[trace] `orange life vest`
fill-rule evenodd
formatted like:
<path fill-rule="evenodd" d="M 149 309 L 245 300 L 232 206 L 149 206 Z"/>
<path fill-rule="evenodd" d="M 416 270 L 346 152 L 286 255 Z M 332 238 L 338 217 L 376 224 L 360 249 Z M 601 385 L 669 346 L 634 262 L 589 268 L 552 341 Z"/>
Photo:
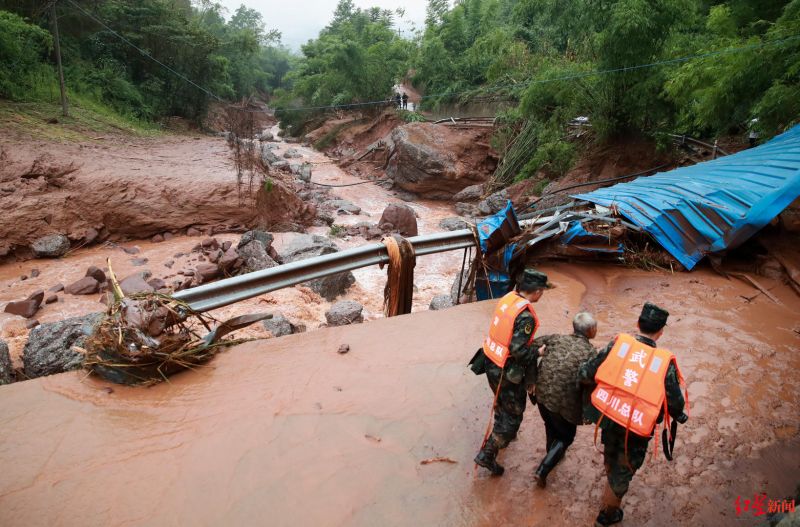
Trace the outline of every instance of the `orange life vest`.
<path fill-rule="evenodd" d="M 522 298 L 517 292 L 513 291 L 504 296 L 498 303 L 493 315 L 488 334 L 483 345 L 484 354 L 500 368 L 504 367 L 509 355 L 509 347 L 513 336 L 514 324 L 518 315 L 524 310 L 528 310 L 534 318 L 534 324 L 528 344 L 532 341 L 539 326 L 539 322 L 532 305 L 529 301 Z"/>
<path fill-rule="evenodd" d="M 665 377 L 669 364 L 674 363 L 677 370 L 677 363 L 674 355 L 666 350 L 649 346 L 640 342 L 629 334 L 619 334 L 615 343 L 595 375 L 596 387 L 591 396 L 592 404 L 605 416 L 632 432 L 643 437 L 650 437 L 653 431 L 662 407 L 666 406 Z M 683 385 L 683 378 L 678 368 L 678 379 Z"/>

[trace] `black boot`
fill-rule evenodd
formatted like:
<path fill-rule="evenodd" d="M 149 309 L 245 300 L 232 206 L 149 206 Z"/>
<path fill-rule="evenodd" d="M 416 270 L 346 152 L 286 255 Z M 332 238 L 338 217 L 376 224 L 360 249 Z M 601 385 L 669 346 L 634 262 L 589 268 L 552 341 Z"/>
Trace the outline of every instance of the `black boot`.
<path fill-rule="evenodd" d="M 546 487 L 546 478 L 550 472 L 563 457 L 566 449 L 566 447 L 562 441 L 555 440 L 552 444 L 552 446 L 542 461 L 534 474 L 534 478 L 538 486 L 542 488 Z"/>
<path fill-rule="evenodd" d="M 622 522 L 623 516 L 623 509 L 616 507 L 608 507 L 600 511 L 595 523 L 595 527 L 604 527 Z"/>
<path fill-rule="evenodd" d="M 484 446 L 477 455 L 474 460 L 476 464 L 487 469 L 495 476 L 501 476 L 504 472 L 504 467 L 497 463 L 496 458 L 499 448 L 491 435 Z"/>

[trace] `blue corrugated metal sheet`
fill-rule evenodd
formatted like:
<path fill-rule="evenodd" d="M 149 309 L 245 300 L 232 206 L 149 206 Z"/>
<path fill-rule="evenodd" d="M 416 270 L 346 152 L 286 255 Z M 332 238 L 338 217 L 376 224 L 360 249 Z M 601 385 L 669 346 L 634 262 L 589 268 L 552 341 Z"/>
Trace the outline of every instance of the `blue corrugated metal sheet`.
<path fill-rule="evenodd" d="M 739 245 L 766 225 L 800 195 L 800 124 L 760 146 L 718 159 L 680 168 L 589 192 L 574 197 L 608 207 L 612 206 L 634 223 L 640 226 L 687 268 L 691 269 L 707 254 Z"/>

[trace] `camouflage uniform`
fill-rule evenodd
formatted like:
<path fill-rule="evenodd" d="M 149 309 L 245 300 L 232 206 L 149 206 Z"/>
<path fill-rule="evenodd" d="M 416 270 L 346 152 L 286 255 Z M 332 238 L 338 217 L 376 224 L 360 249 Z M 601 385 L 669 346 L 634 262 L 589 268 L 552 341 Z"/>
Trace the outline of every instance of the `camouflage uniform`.
<path fill-rule="evenodd" d="M 578 333 L 568 335 L 560 335 L 556 334 L 537 337 L 534 341 L 533 347 L 538 350 L 542 345 L 546 345 L 546 352 L 538 368 L 538 378 L 526 376 L 526 382 L 536 385 L 536 395 L 538 404 L 559 415 L 569 422 L 575 425 L 582 424 L 582 411 L 581 388 L 577 381 L 577 373 L 582 364 L 595 356 L 595 350 L 587 337 Z"/>
<path fill-rule="evenodd" d="M 526 382 L 530 385 L 535 384 L 537 405 L 545 427 L 546 436 L 545 455 L 535 472 L 534 477 L 538 486 L 545 487 L 548 475 L 561 460 L 574 440 L 576 433 L 577 425 L 582 423 L 581 409 L 582 399 L 582 390 L 577 381 L 577 375 L 580 365 L 595 355 L 595 351 L 588 338 L 581 334 L 575 333 L 571 335 L 548 335 L 536 338 L 534 342 L 534 349 L 538 350 L 542 345 L 546 345 L 546 353 L 539 366 L 538 377 L 526 374 Z"/>
<path fill-rule="evenodd" d="M 527 391 L 525 376 L 527 372 L 535 376 L 538 353 L 533 347 L 532 338 L 536 325 L 533 315 L 525 308 L 515 318 L 504 368 L 500 368 L 487 358 L 482 349 L 477 352 L 470 363 L 472 371 L 477 374 L 486 373 L 488 382 L 493 394 L 497 393 L 497 403 L 494 410 L 494 422 L 492 432 L 482 446 L 475 459 L 475 463 L 490 470 L 493 475 L 502 475 L 505 469 L 497 463 L 496 458 L 499 450 L 506 447 L 516 436 L 522 421 L 526 405 Z M 538 293 L 537 300 L 541 295 L 541 291 L 552 287 L 545 274 L 528 267 L 519 274 L 517 281 L 517 292 L 524 297 L 529 293 L 534 294 Z"/>
<path fill-rule="evenodd" d="M 602 431 L 601 440 L 604 446 L 604 458 L 609 486 L 617 498 L 621 499 L 626 494 L 634 474 L 643 464 L 651 437 L 642 437 L 632 433 L 627 434 L 627 460 L 625 450 L 626 429 L 610 419 L 602 419 L 599 425 Z M 666 371 L 665 384 L 667 405 L 670 416 L 677 418 L 683 414 L 685 403 L 681 390 L 675 366 L 671 363 Z M 578 376 L 580 382 L 594 390 L 594 378 L 599 367 L 613 347 L 615 340 L 612 340 L 598 355 L 581 366 Z M 602 414 L 592 405 L 588 403 L 585 407 L 585 419 L 596 423 Z M 646 345 L 657 348 L 656 341 L 637 334 L 636 339 Z M 660 423 L 663 419 L 663 411 L 656 422 Z"/>
<path fill-rule="evenodd" d="M 535 375 L 537 353 L 533 345 L 528 344 L 535 326 L 533 316 L 526 310 L 520 313 L 515 320 L 512 338 L 509 348 L 510 356 L 507 360 L 495 410 L 493 428 L 491 438 L 497 447 L 501 449 L 506 447 L 510 441 L 515 438 L 522 421 L 527 402 L 526 375 Z M 496 392 L 503 370 L 490 361 L 486 359 L 485 368 L 488 382 L 493 394 Z"/>

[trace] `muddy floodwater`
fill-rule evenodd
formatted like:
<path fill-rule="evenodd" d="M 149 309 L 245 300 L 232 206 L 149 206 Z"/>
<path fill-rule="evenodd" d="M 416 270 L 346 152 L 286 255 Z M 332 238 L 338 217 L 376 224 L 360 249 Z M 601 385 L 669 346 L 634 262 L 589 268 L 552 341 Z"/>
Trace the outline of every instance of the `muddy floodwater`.
<path fill-rule="evenodd" d="M 580 427 L 576 441 L 542 490 L 536 487 L 531 476 L 544 451 L 544 431 L 537 410 L 528 407 L 519 437 L 501 456 L 507 472 L 499 479 L 475 470 L 471 461 L 482 439 L 492 399 L 484 378 L 474 376 L 465 366 L 483 337 L 492 304 L 487 302 L 428 312 L 244 344 L 220 355 L 207 367 L 173 377 L 170 383 L 135 389 L 111 385 L 75 372 L 0 387 L 0 526 L 241 525 L 433 525 L 456 526 L 525 525 L 589 525 L 595 517 L 603 487 L 602 455 L 593 447 L 593 426 Z M 749 511 L 736 516 L 735 500 L 763 493 L 773 500 L 791 496 L 800 478 L 800 441 L 798 435 L 800 364 L 800 297 L 781 284 L 763 279 L 781 304 L 760 295 L 741 281 L 730 281 L 705 270 L 677 274 L 649 273 L 616 267 L 559 264 L 544 267 L 557 286 L 537 304 L 542 333 L 568 331 L 571 317 L 581 308 L 594 312 L 599 321 L 598 347 L 619 331 L 631 331 L 642 303 L 652 299 L 672 313 L 661 344 L 676 354 L 689 386 L 690 420 L 679 430 L 674 461 L 666 462 L 660 453 L 645 462 L 624 501 L 625 525 L 647 526 L 752 525 L 759 521 Z M 343 356 L 335 351 L 346 342 L 351 351 Z"/>
<path fill-rule="evenodd" d="M 182 278 L 178 271 L 193 269 L 200 262 L 190 250 L 203 238 L 176 236 L 165 242 L 155 243 L 145 240 L 134 240 L 127 243 L 109 243 L 87 249 L 78 249 L 59 259 L 7 263 L 0 266 L 0 305 L 23 298 L 37 290 L 47 290 L 59 283 L 67 285 L 81 279 L 89 266 L 103 267 L 109 257 L 119 278 L 146 270 L 170 284 Z M 198 140 L 173 140 L 179 147 L 180 160 L 196 162 L 192 167 L 171 171 L 156 164 L 141 179 L 152 188 L 169 181 L 176 202 L 202 201 L 206 187 L 194 188 L 198 179 L 205 185 L 233 186 L 236 179 L 224 139 L 203 137 Z M 281 155 L 291 147 L 303 157 L 296 161 L 313 163 L 312 182 L 333 186 L 331 199 L 338 198 L 350 201 L 363 209 L 359 215 L 336 215 L 335 222 L 341 226 L 366 221 L 376 224 L 388 203 L 405 203 L 384 187 L 348 174 L 324 154 L 304 145 L 281 142 L 274 146 L 276 154 Z M 294 321 L 314 330 L 325 321 L 324 313 L 332 304 L 301 285 L 216 310 L 210 314 L 222 320 L 242 314 L 267 311 L 279 311 Z M 450 252 L 418 258 L 415 270 L 415 290 L 413 311 L 427 309 L 433 296 L 449 293 L 451 285 L 461 266 L 461 252 Z M 356 300 L 363 304 L 365 319 L 382 318 L 383 291 L 387 272 L 375 266 L 352 271 L 357 281 L 341 298 Z M 42 324 L 102 310 L 101 295 L 77 296 L 58 293 L 59 302 L 42 306 L 36 317 Z M 417 215 L 419 234 L 440 232 L 439 220 L 455 215 L 450 202 L 420 201 L 408 203 Z M 24 319 L 0 312 L 0 337 L 9 344 L 12 358 L 18 366 L 28 333 Z M 113 159 L 121 171 L 139 170 L 140 157 L 119 154 Z M 334 242 L 342 249 L 378 242 L 357 237 L 335 237 Z M 269 333 L 258 324 L 238 333 L 244 337 L 269 337 Z M 140 154 L 160 159 L 164 146 L 146 143 Z M 298 234 L 292 233 L 275 233 L 275 248 L 279 251 Z M 106 165 L 91 170 L 94 177 L 112 171 L 105 176 L 113 180 L 117 173 Z M 239 234 L 215 234 L 217 240 L 238 242 Z M 329 227 L 310 227 L 308 233 L 330 235 Z M 137 254 L 127 254 L 122 248 L 138 248 Z M 174 153 L 171 162 L 179 162 Z M 277 126 L 271 130 L 277 136 Z M 149 194 L 143 191 L 142 200 Z"/>

